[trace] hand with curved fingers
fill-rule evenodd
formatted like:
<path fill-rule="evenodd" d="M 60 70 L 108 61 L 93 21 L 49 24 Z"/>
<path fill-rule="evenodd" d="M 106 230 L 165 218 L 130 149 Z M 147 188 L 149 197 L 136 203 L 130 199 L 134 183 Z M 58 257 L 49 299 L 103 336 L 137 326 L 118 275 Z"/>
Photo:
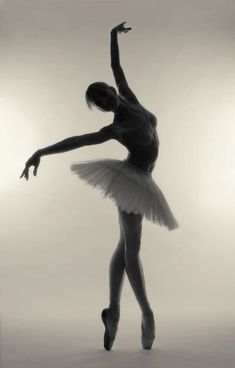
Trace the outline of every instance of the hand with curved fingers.
<path fill-rule="evenodd" d="M 26 161 L 25 166 L 25 167 L 20 177 L 20 178 L 25 177 L 27 181 L 29 177 L 29 170 L 30 166 L 34 166 L 33 173 L 35 177 L 37 173 L 37 172 L 40 162 L 40 155 L 39 151 L 37 151 Z"/>
<path fill-rule="evenodd" d="M 125 21 L 121 23 L 120 24 L 113 28 L 111 32 L 115 32 L 115 31 L 119 33 L 123 33 L 122 32 L 126 33 L 133 28 L 130 27 L 126 28 L 125 29 L 124 24 L 127 22 Z"/>

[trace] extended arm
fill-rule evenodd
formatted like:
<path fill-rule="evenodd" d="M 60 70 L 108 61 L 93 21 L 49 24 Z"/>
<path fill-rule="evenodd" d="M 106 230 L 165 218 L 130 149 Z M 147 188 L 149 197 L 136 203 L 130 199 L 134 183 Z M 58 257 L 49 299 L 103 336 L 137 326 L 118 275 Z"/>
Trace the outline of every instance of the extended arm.
<path fill-rule="evenodd" d="M 110 123 L 110 125 L 106 126 L 102 128 L 97 132 L 80 135 L 67 138 L 59 142 L 52 145 L 38 150 L 29 158 L 25 164 L 25 167 L 20 177 L 20 178 L 25 177 L 28 181 L 29 174 L 29 170 L 30 166 L 34 166 L 33 174 L 36 176 L 37 172 L 40 162 L 40 158 L 45 155 L 60 153 L 79 148 L 85 146 L 99 144 L 103 143 L 115 137 L 114 136 L 113 130 Z"/>
<path fill-rule="evenodd" d="M 128 100 L 129 102 L 139 104 L 139 102 L 137 98 L 133 92 L 128 85 L 124 72 L 120 64 L 120 60 L 118 42 L 118 30 L 119 32 L 123 31 L 123 32 L 128 30 L 123 27 L 123 22 L 122 24 L 114 28 L 111 32 L 111 45 L 110 49 L 111 53 L 111 68 L 112 68 L 116 84 L 118 88 L 120 94 Z"/>
<path fill-rule="evenodd" d="M 40 156 L 48 155 L 52 154 L 61 153 L 79 148 L 84 146 L 93 145 L 104 143 L 104 142 L 113 138 L 112 131 L 109 127 L 110 126 L 105 126 L 97 132 L 89 133 L 81 135 L 69 137 L 53 145 L 43 148 L 39 150 Z"/>

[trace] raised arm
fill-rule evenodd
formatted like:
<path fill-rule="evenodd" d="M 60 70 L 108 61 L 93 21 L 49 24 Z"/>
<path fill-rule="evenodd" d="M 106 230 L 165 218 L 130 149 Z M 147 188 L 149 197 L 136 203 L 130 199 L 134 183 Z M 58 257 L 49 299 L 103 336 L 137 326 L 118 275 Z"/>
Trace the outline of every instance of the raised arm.
<path fill-rule="evenodd" d="M 25 177 L 27 181 L 28 179 L 29 170 L 30 166 L 34 166 L 33 174 L 36 176 L 38 167 L 42 156 L 54 154 L 61 153 L 79 148 L 84 146 L 100 144 L 105 142 L 113 138 L 114 138 L 113 131 L 111 124 L 104 127 L 99 130 L 99 131 L 76 136 L 69 137 L 50 146 L 37 150 L 29 159 L 25 164 L 25 167 L 20 177 L 20 178 Z"/>
<path fill-rule="evenodd" d="M 118 88 L 119 93 L 131 103 L 138 104 L 139 104 L 139 102 L 137 98 L 133 92 L 128 85 L 127 81 L 125 77 L 124 72 L 120 64 L 119 50 L 118 41 L 118 32 L 124 32 L 124 33 L 128 32 L 131 28 L 125 28 L 124 25 L 125 21 L 112 29 L 111 34 L 111 45 L 110 49 L 111 53 L 111 66 L 114 76 L 116 84 Z"/>

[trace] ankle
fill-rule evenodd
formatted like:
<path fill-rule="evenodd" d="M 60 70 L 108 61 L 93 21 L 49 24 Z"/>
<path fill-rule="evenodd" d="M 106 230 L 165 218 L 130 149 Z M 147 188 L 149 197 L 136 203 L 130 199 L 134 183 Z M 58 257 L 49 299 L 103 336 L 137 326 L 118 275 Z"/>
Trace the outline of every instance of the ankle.
<path fill-rule="evenodd" d="M 116 303 L 111 302 L 109 306 L 109 309 L 115 313 L 119 313 L 120 311 L 120 304 L 115 302 Z"/>

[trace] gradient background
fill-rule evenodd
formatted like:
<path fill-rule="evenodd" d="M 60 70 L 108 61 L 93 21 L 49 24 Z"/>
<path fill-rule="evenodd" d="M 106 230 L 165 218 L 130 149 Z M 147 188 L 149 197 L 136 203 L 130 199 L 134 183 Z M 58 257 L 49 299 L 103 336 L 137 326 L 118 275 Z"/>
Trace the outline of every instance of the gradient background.
<path fill-rule="evenodd" d="M 230 0 L 87 1 L 63 0 L 1 0 L 1 143 L 0 147 L 1 167 L 0 195 L 1 205 L 0 219 L 1 265 L 1 359 L 3 368 L 138 367 L 234 367 L 235 317 L 234 267 L 235 263 L 235 204 L 234 187 L 235 85 L 234 48 L 235 26 L 235 2 Z M 110 353 L 103 349 L 103 326 L 100 316 L 101 310 L 108 305 L 108 271 L 109 261 L 119 237 L 117 209 L 109 199 L 103 199 L 99 191 L 88 186 L 70 172 L 71 161 L 104 157 L 123 158 L 128 154 L 125 148 L 112 140 L 98 146 L 90 146 L 60 154 L 43 157 L 36 178 L 31 173 L 29 181 L 19 178 L 27 159 L 38 149 L 55 143 L 67 137 L 95 131 L 112 122 L 113 114 L 89 110 L 85 103 L 85 89 L 93 81 L 104 81 L 115 86 L 110 63 L 110 30 L 123 21 L 133 28 L 129 33 L 119 35 L 120 59 L 130 86 L 144 106 L 158 116 L 158 132 L 160 140 L 160 151 L 153 177 L 164 193 L 180 225 L 179 229 L 172 232 L 144 220 L 141 253 L 148 294 L 156 318 L 157 338 L 151 351 L 142 350 L 140 339 L 141 314 L 127 277 L 123 288 L 119 329 L 113 349 Z"/>

